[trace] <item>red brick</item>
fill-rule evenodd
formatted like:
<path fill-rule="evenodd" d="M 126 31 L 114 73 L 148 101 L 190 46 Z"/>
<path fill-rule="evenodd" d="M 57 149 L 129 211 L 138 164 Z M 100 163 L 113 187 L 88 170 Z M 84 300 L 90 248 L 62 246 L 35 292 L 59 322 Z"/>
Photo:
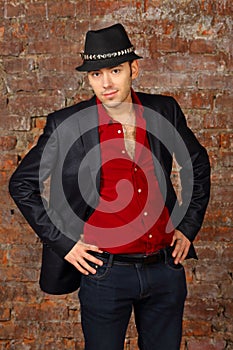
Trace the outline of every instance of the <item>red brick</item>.
<path fill-rule="evenodd" d="M 215 148 L 219 149 L 220 145 L 221 136 L 219 132 L 214 130 L 209 130 L 211 131 L 203 131 L 199 132 L 197 136 L 198 136 L 198 140 L 209 149 L 211 148 Z"/>
<path fill-rule="evenodd" d="M 101 1 L 96 0 L 92 0 L 87 4 L 91 7 L 90 8 L 89 12 L 91 17 L 98 16 L 102 16 L 106 14 L 116 10 L 120 8 L 118 7 L 121 7 L 121 3 L 116 2 L 113 0 L 99 0 Z M 123 5 L 124 7 L 124 2 Z M 105 26 L 104 24 L 103 27 Z"/>
<path fill-rule="evenodd" d="M 197 338 L 196 340 L 194 339 L 188 340 L 187 345 L 187 349 L 190 350 L 201 350 L 199 349 L 206 350 L 221 350 L 225 349 L 226 345 L 226 341 L 224 339 L 220 340 L 216 339 L 203 338 L 199 340 Z"/>
<path fill-rule="evenodd" d="M 228 281 L 223 281 L 221 284 L 220 289 L 221 287 L 221 292 L 223 299 L 228 300 L 232 300 L 232 283 Z M 232 260 L 232 257 L 231 258 Z M 230 274 L 230 271 L 229 272 Z"/>
<path fill-rule="evenodd" d="M 34 123 L 34 127 L 40 129 L 44 129 L 46 122 L 46 118 L 44 117 L 40 117 L 42 118 L 35 118 Z"/>
<path fill-rule="evenodd" d="M 214 12 L 216 12 L 219 14 L 228 14 L 230 13 L 232 8 L 232 4 L 230 0 L 226 0 L 223 4 L 223 2 L 213 2 L 210 0 L 206 0 L 208 1 L 203 1 L 200 6 L 200 10 L 204 12 L 204 13 L 211 14 Z M 224 12 L 225 11 L 227 12 Z"/>
<path fill-rule="evenodd" d="M 208 300 L 197 299 L 193 301 L 191 300 L 186 302 L 185 307 L 184 318 L 188 318 L 190 320 L 200 320 L 209 321 L 213 319 L 220 310 L 219 303 L 215 301 L 215 302 Z"/>
<path fill-rule="evenodd" d="M 38 41 L 34 41 L 29 43 L 28 50 L 29 54 L 57 54 L 55 55 L 64 54 L 74 54 L 76 55 L 83 50 L 81 46 L 78 42 L 74 42 L 63 39 L 59 40 L 53 39 L 46 39 L 48 40 Z"/>
<path fill-rule="evenodd" d="M 7 98 L 5 95 L 4 97 L 0 97 L 0 108 L 3 113 L 5 112 L 6 114 L 7 108 L 6 110 L 7 106 Z"/>
<path fill-rule="evenodd" d="M 1 155 L 0 162 L 0 170 L 10 170 L 14 168 L 17 164 L 18 158 L 17 160 L 17 155 L 11 154 L 5 154 L 5 153 Z"/>
<path fill-rule="evenodd" d="M 220 207 L 215 208 L 213 207 L 208 209 L 207 212 L 205 216 L 205 221 L 214 225 L 219 225 L 217 226 L 224 225 L 229 225 L 230 227 L 231 221 L 231 216 L 232 212 L 231 208 L 218 208 Z M 229 182 L 229 179 L 228 180 Z"/>
<path fill-rule="evenodd" d="M 181 92 L 170 93 L 174 98 L 176 98 L 182 107 L 182 109 L 189 108 L 197 109 L 201 110 L 203 109 L 208 110 L 212 109 L 214 101 L 214 96 L 212 92 L 206 91 L 201 92 L 197 91 L 191 91 L 193 92 L 188 91 L 182 92 L 184 91 L 179 91 Z M 170 94 L 166 92 L 165 92 L 165 94 Z"/>
<path fill-rule="evenodd" d="M 47 14 L 47 3 L 39 1 L 37 2 L 27 2 L 26 13 L 27 17 L 31 17 L 35 18 L 39 17 L 41 18 L 48 19 Z"/>
<path fill-rule="evenodd" d="M 204 126 L 205 128 L 209 128 L 228 129 L 232 129 L 233 127 L 233 119 L 229 113 L 225 113 L 225 114 L 220 111 L 218 112 L 214 112 L 208 113 L 205 115 Z"/>
<path fill-rule="evenodd" d="M 233 102 L 232 104 L 233 97 L 229 94 L 219 94 L 216 98 L 215 105 L 215 109 L 220 112 L 222 113 L 225 112 L 232 113 L 233 109 Z"/>
<path fill-rule="evenodd" d="M 75 20 L 73 21 L 69 21 L 66 23 L 65 30 L 65 35 L 67 39 L 72 40 L 79 42 L 83 45 L 84 43 L 85 34 L 89 29 L 89 21 L 87 20 L 83 20 L 79 22 Z M 83 5 L 84 9 L 84 11 L 88 11 L 88 6 L 85 5 L 87 4 L 83 2 L 83 4 L 80 2 L 80 6 L 82 6 Z M 76 2 L 75 6 L 79 6 L 79 3 Z"/>
<path fill-rule="evenodd" d="M 233 134 L 229 132 L 230 133 L 226 133 L 220 134 L 220 144 L 221 148 L 228 149 L 232 149 L 233 145 Z"/>
<path fill-rule="evenodd" d="M 222 255 L 221 257 L 222 261 L 229 262 L 231 261 L 232 252 L 233 246 L 233 244 L 229 244 L 231 245 L 226 245 L 226 246 L 222 248 Z"/>
<path fill-rule="evenodd" d="M 38 65 L 40 69 L 40 70 L 48 72 L 50 71 L 61 72 L 70 72 L 74 75 L 76 74 L 78 75 L 79 73 L 75 71 L 75 68 L 82 63 L 81 57 L 77 54 L 71 57 L 67 55 L 61 55 L 57 57 L 55 56 L 45 57 L 43 56 L 38 58 Z"/>
<path fill-rule="evenodd" d="M 210 72 L 210 71 L 215 72 L 218 70 L 224 70 L 226 64 L 226 60 L 220 56 L 205 54 L 207 55 L 198 55 L 192 54 L 188 56 L 183 54 L 179 54 L 175 55 L 174 54 L 170 55 L 166 55 L 164 59 L 164 67 L 169 70 L 173 71 L 184 72 L 197 71 L 201 72 L 205 71 Z"/>
<path fill-rule="evenodd" d="M 227 272 L 227 271 L 222 268 L 222 265 L 217 265 L 213 263 L 209 266 L 207 265 L 197 266 L 195 272 L 197 281 L 203 282 L 201 281 L 208 282 L 212 283 L 218 279 L 219 280 L 229 280 L 230 278 Z"/>
<path fill-rule="evenodd" d="M 190 43 L 190 52 L 193 53 L 214 53 L 216 49 L 216 43 L 210 40 L 198 39 L 196 39 Z"/>
<path fill-rule="evenodd" d="M 73 3 L 70 1 L 61 1 L 57 2 L 48 2 L 47 7 L 48 5 L 48 17 L 52 16 L 61 17 L 73 17 L 76 11 L 76 7 L 78 7 L 79 13 L 81 16 L 81 13 L 84 14 L 86 10 L 86 14 L 87 13 L 88 7 L 87 3 L 79 2 Z M 80 11 L 83 10 L 83 12 Z"/>
<path fill-rule="evenodd" d="M 6 287 L 6 283 L 2 282 L 0 284 L 0 300 L 2 305 L 8 301 L 16 303 L 16 302 L 27 303 L 34 303 L 41 299 L 42 295 L 41 291 L 39 288 L 38 284 L 33 282 L 12 281 L 7 283 L 7 289 Z"/>
<path fill-rule="evenodd" d="M 41 116 L 46 115 L 51 112 L 60 108 L 64 107 L 65 103 L 64 97 L 59 93 L 54 93 L 46 92 L 48 93 L 32 94 L 19 94 L 9 100 L 9 109 L 10 113 L 14 114 L 19 113 L 28 116 Z"/>
<path fill-rule="evenodd" d="M 10 308 L 0 307 L 0 321 L 9 321 L 11 318 L 11 310 Z"/>
<path fill-rule="evenodd" d="M 14 41 L 16 42 L 11 41 L 13 42 L 2 42 L 0 46 L 0 55 L 5 56 L 19 56 L 23 51 L 23 44 L 22 42 Z"/>
<path fill-rule="evenodd" d="M 225 151 L 224 149 L 221 153 L 221 157 L 220 164 L 222 167 L 228 168 L 232 168 L 233 160 L 233 153 L 230 149 L 230 151 Z"/>
<path fill-rule="evenodd" d="M 13 3 L 7 2 L 5 5 L 5 17 L 8 18 L 19 17 L 23 16 L 25 9 L 24 4 L 15 2 Z"/>
<path fill-rule="evenodd" d="M 0 339 L 6 339 L 6 340 L 10 339 L 14 339 L 15 335 L 15 327 L 14 322 L 13 324 L 11 320 L 3 322 L 0 322 Z"/>
<path fill-rule="evenodd" d="M 230 75 L 220 75 L 222 74 L 214 75 L 204 75 L 202 74 L 198 79 L 198 88 L 201 89 L 212 89 L 231 90 L 231 88 L 233 84 L 233 77 Z"/>
<path fill-rule="evenodd" d="M 17 73 L 22 73 L 26 71 L 30 71 L 35 69 L 36 67 L 36 59 L 32 58 L 16 58 L 12 57 L 14 58 L 8 58 L 4 60 L 4 70 L 8 73 L 12 74 Z"/>
<path fill-rule="evenodd" d="M 10 281 L 33 282 L 31 281 L 37 282 L 38 280 L 38 269 L 32 268 L 29 266 L 28 265 L 27 269 L 22 269 L 22 267 L 15 266 L 13 267 L 1 267 L 0 270 L 0 281 L 8 283 Z"/>
<path fill-rule="evenodd" d="M 0 136 L 0 149 L 1 151 L 12 150 L 15 148 L 17 141 L 17 140 L 16 136 Z"/>
<path fill-rule="evenodd" d="M 14 224 L 11 224 L 10 218 L 8 219 L 4 218 L 6 222 L 2 223 L 1 215 L 0 217 L 1 226 L 0 231 L 0 243 L 4 244 L 6 241 L 10 244 L 23 244 L 30 243 L 35 244 L 37 241 L 37 239 L 32 231 L 32 229 L 27 225 L 25 219 L 23 224 L 21 216 Z M 8 208 L 9 215 L 11 215 L 10 213 L 10 209 Z"/>
<path fill-rule="evenodd" d="M 78 74 L 74 74 L 75 72 L 73 68 L 73 72 L 68 74 L 69 73 L 58 74 L 57 72 L 55 75 L 49 74 L 51 75 L 45 75 L 41 74 L 40 76 L 36 75 L 37 74 L 26 75 L 19 77 L 14 76 L 8 79 L 8 86 L 12 92 L 22 92 L 24 91 L 29 92 L 39 90 L 41 91 L 46 90 L 67 89 L 74 90 L 81 84 L 81 78 Z"/>
<path fill-rule="evenodd" d="M 40 259 L 40 255 L 41 253 L 37 245 L 23 245 L 17 244 L 19 245 L 14 245 L 14 247 L 13 248 L 9 250 L 8 255 L 9 260 L 12 266 L 17 265 L 17 266 L 21 266 L 30 264 L 31 267 L 36 267 L 39 265 Z"/>
<path fill-rule="evenodd" d="M 50 301 L 46 301 L 42 303 L 30 304 L 25 305 L 24 303 L 19 303 L 15 304 L 14 309 L 14 316 L 16 321 L 24 321 L 28 320 L 33 321 L 37 321 L 46 320 L 47 322 L 51 320 L 51 321 L 55 319 L 58 321 L 63 321 L 68 319 L 68 311 L 66 305 L 57 304 L 54 302 Z"/>
<path fill-rule="evenodd" d="M 233 239 L 233 232 L 231 227 L 221 226 L 216 227 L 218 228 L 213 228 L 213 226 L 209 226 L 202 230 L 202 239 L 206 241 L 217 242 L 231 242 Z"/>
<path fill-rule="evenodd" d="M 221 287 L 218 286 L 216 282 L 216 284 L 212 284 L 208 282 L 207 283 L 203 282 L 201 283 L 189 284 L 188 287 L 188 296 L 192 302 L 192 300 L 194 300 L 204 298 L 207 300 L 210 298 L 213 299 L 220 297 L 221 293 Z"/>
<path fill-rule="evenodd" d="M 39 338 L 50 338 L 55 339 L 60 337 L 82 339 L 82 334 L 81 327 L 80 323 L 72 321 L 73 322 L 64 322 L 66 321 L 60 322 L 54 322 L 54 320 L 46 322 L 46 319 L 43 323 L 43 327 L 40 328 Z"/>
<path fill-rule="evenodd" d="M 183 335 L 186 336 L 199 336 L 197 337 L 204 336 L 209 336 L 211 333 L 211 323 L 206 321 L 194 320 L 196 321 L 191 320 L 188 320 L 184 319 L 183 326 Z"/>
<path fill-rule="evenodd" d="M 232 201 L 232 192 L 233 190 L 231 185 L 229 184 L 228 186 L 220 187 L 212 187 L 212 196 L 214 196 L 214 198 L 211 198 L 213 202 L 211 203 L 223 203 L 223 207 L 229 207 L 231 208 L 233 204 Z"/>
<path fill-rule="evenodd" d="M 160 88 L 164 88 L 168 89 L 169 87 L 172 88 L 190 88 L 195 86 L 195 82 L 196 80 L 195 76 L 187 74 L 166 73 L 148 72 L 144 72 L 138 79 L 137 85 L 138 84 L 141 89 L 142 85 L 145 88 L 151 89 L 152 86 L 154 88 L 152 89 Z"/>
<path fill-rule="evenodd" d="M 183 53 L 187 51 L 188 49 L 188 43 L 186 40 L 179 38 L 165 38 L 162 40 L 158 37 L 154 37 L 151 39 L 150 46 L 150 51 L 152 55 L 152 58 L 154 57 L 153 55 L 157 53 L 158 51 L 161 52 L 171 53 L 172 52 L 181 52 Z"/>
<path fill-rule="evenodd" d="M 232 159 L 232 155 L 229 157 L 224 157 L 223 153 L 226 153 L 220 151 L 219 154 L 219 161 L 217 165 L 213 166 L 212 174 L 211 178 L 213 187 L 214 186 L 220 186 L 220 187 L 228 185 L 232 182 L 233 175 L 231 170 L 232 164 L 231 162 L 230 164 L 230 159 Z M 220 165 L 219 167 L 218 169 L 218 165 Z M 223 214 L 224 216 L 224 212 L 223 210 Z"/>
<path fill-rule="evenodd" d="M 0 115 L 0 129 L 10 130 L 15 131 L 29 131 L 31 128 L 31 120 L 29 117 L 13 115 Z"/>
<path fill-rule="evenodd" d="M 203 247 L 198 247 L 197 251 L 199 259 L 202 261 L 205 260 L 209 260 L 213 261 L 217 259 L 218 257 L 218 251 L 217 251 L 215 246 L 213 247 L 205 247 L 201 246 Z"/>
<path fill-rule="evenodd" d="M 5 27 L 1 26 L 3 27 L 0 27 L 0 41 L 2 41 L 4 37 Z"/>

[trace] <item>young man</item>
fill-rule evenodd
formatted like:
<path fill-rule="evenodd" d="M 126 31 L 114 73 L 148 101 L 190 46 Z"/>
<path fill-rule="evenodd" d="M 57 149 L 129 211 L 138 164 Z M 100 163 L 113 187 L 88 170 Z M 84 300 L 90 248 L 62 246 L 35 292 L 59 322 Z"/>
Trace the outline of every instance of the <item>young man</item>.
<path fill-rule="evenodd" d="M 53 294 L 69 293 L 79 288 L 82 324 L 85 340 L 85 350 L 123 350 L 126 330 L 133 308 L 138 332 L 138 342 L 140 350 L 178 350 L 181 342 L 183 309 L 186 296 L 186 281 L 182 263 L 185 258 L 197 258 L 192 243 L 202 224 L 209 197 L 209 163 L 207 154 L 188 127 L 181 109 L 172 97 L 135 93 L 131 83 L 138 75 L 137 55 L 122 25 L 117 25 L 87 33 L 82 65 L 76 69 L 87 72 L 89 82 L 95 94 L 93 98 L 49 115 L 45 129 L 37 144 L 22 161 L 10 180 L 10 192 L 20 210 L 43 242 L 43 254 L 40 284 L 43 291 Z M 173 154 L 181 168 L 182 204 L 178 203 L 170 178 Z M 50 201 L 48 205 L 42 195 L 44 181 L 50 177 Z"/>

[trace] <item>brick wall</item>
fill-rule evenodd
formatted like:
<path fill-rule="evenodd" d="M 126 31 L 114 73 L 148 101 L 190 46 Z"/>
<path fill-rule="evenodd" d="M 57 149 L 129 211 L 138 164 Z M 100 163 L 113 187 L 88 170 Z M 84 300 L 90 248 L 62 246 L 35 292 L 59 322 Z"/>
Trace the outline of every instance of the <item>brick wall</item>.
<path fill-rule="evenodd" d="M 232 241 L 233 237 L 232 222 L 232 129 L 233 125 L 232 108 L 232 20 L 233 6 L 232 0 L 133 0 L 113 1 L 95 0 L 91 1 L 71 0 L 0 0 L 0 149 L 1 153 L 0 166 L 1 203 L 0 212 L 1 227 L 0 232 L 0 301 L 0 349 L 57 349 L 79 350 L 83 348 L 79 311 L 76 294 L 60 297 L 47 295 L 40 291 L 37 283 L 40 264 L 40 243 L 11 200 L 8 193 L 8 179 L 20 160 L 35 142 L 43 127 L 46 116 L 49 112 L 72 104 L 91 95 L 85 76 L 73 70 L 81 62 L 77 54 L 83 48 L 84 34 L 89 28 L 98 28 L 120 22 L 124 24 L 139 52 L 146 59 L 139 62 L 142 72 L 135 84 L 136 89 L 147 92 L 173 95 L 181 105 L 195 134 L 208 149 L 212 166 L 212 195 L 204 225 L 196 241 L 199 260 L 186 262 L 189 295 L 185 306 L 184 329 L 182 350 L 212 350 L 233 349 L 233 299 Z M 128 330 L 125 350 L 136 350 L 136 333 L 132 322 Z"/>

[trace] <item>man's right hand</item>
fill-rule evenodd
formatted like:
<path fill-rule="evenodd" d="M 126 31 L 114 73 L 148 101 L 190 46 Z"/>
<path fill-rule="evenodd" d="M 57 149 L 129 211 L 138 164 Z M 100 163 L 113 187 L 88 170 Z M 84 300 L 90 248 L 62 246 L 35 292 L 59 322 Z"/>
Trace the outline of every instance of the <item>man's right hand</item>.
<path fill-rule="evenodd" d="M 102 266 L 103 262 L 92 255 L 88 253 L 88 251 L 92 251 L 100 253 L 104 253 L 97 246 L 86 244 L 81 240 L 79 240 L 64 258 L 67 261 L 73 265 L 77 270 L 83 274 L 88 275 L 89 273 L 94 274 L 96 273 L 96 270 L 88 264 L 88 260 L 89 261 L 97 265 Z"/>

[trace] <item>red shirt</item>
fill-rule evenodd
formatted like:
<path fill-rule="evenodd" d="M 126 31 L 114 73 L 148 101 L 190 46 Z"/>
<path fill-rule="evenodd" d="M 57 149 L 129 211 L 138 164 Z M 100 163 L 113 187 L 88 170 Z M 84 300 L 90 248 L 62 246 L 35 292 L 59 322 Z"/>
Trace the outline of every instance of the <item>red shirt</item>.
<path fill-rule="evenodd" d="M 174 231 L 167 233 L 165 231 L 169 216 L 168 210 L 165 206 L 154 171 L 154 165 L 146 133 L 146 122 L 142 115 L 143 108 L 136 94 L 132 91 L 132 97 L 135 104 L 136 116 L 136 137 L 135 156 L 133 161 L 129 156 L 126 150 L 124 142 L 124 135 L 122 125 L 110 118 L 100 101 L 97 98 L 97 103 L 99 118 L 99 129 L 101 156 L 102 163 L 101 172 L 100 201 L 94 212 L 84 226 L 84 239 L 86 243 L 95 244 L 103 250 L 116 254 L 121 254 L 140 253 L 149 254 L 170 245 Z"/>

